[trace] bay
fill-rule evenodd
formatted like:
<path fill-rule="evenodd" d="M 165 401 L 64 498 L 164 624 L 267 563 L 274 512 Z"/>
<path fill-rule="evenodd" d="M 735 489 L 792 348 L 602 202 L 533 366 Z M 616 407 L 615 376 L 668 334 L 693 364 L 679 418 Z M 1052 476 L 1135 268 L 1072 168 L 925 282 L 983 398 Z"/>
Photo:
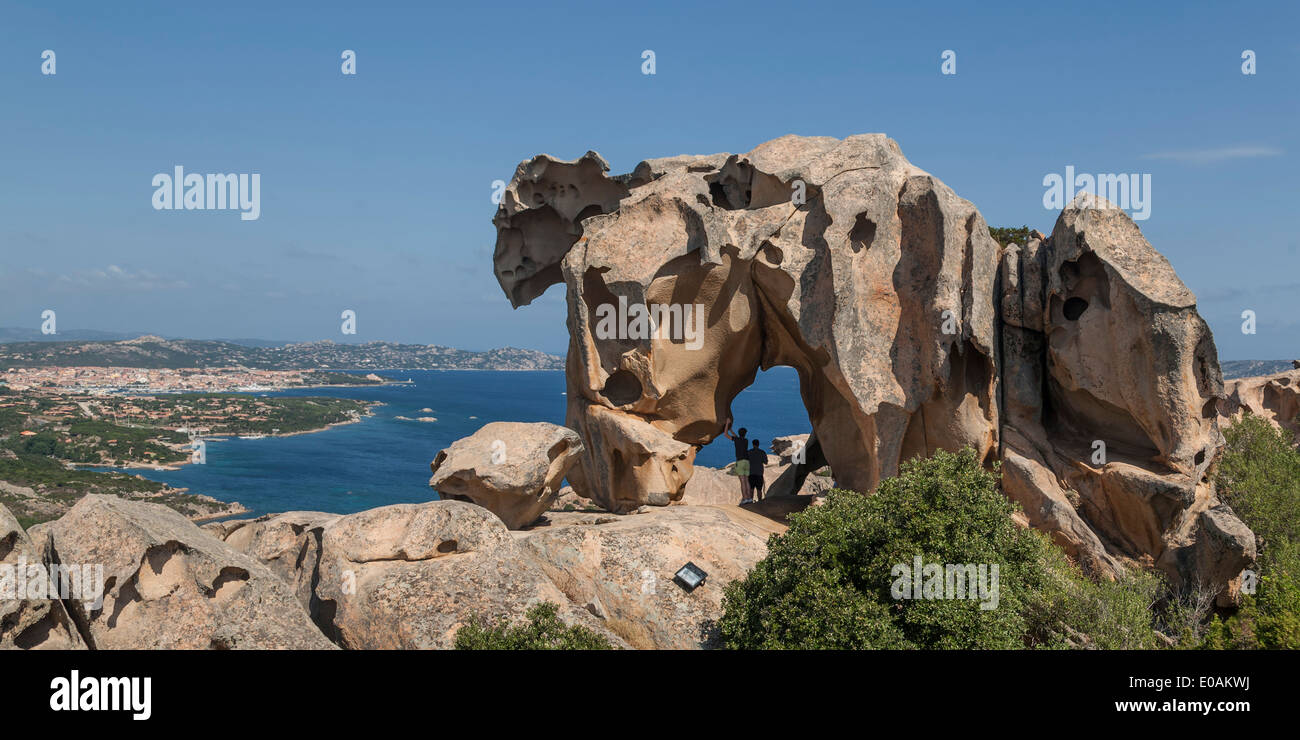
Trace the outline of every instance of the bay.
<path fill-rule="evenodd" d="M 563 371 L 504 371 L 399 370 L 377 372 L 384 377 L 413 383 L 376 386 L 297 389 L 256 395 L 281 396 L 325 396 L 382 402 L 363 421 L 309 434 L 258 439 L 223 438 L 206 442 L 206 465 L 186 465 L 176 471 L 133 470 L 125 471 L 224 501 L 238 501 L 251 511 L 240 517 L 295 510 L 311 510 L 346 514 L 388 504 L 420 502 L 438 498 L 428 486 L 429 465 L 438 451 L 492 421 L 508 421 L 564 423 L 566 397 Z M 767 448 L 773 436 L 810 432 L 811 427 L 799 396 L 797 375 L 792 368 L 782 367 L 759 373 L 754 383 L 735 400 L 732 407 L 736 421 Z M 722 437 L 701 449 L 696 463 L 720 468 L 733 460 L 732 444 Z M 434 417 L 437 421 L 413 421 L 419 417 Z"/>

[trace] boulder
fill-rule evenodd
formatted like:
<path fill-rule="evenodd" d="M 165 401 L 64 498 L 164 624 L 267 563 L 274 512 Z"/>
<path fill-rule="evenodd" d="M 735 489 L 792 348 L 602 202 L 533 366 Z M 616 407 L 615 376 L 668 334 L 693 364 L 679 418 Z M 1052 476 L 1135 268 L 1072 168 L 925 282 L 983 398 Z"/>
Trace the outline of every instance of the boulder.
<path fill-rule="evenodd" d="M 473 618 L 486 623 L 502 618 L 518 621 L 531 606 L 546 600 L 560 605 L 559 616 L 566 623 L 584 625 L 611 638 L 616 645 L 624 644 L 588 612 L 575 608 L 520 545 L 499 518 L 482 507 L 450 499 L 420 504 L 391 505 L 344 516 L 326 526 L 321 537 L 321 556 L 314 590 L 323 630 L 349 649 L 432 649 L 453 647 L 456 632 Z"/>
<path fill-rule="evenodd" d="M 566 485 L 561 488 L 556 497 L 550 504 L 549 511 L 601 511 L 591 500 L 578 496 L 571 486 Z"/>
<path fill-rule="evenodd" d="M 534 521 L 552 505 L 568 472 L 583 451 L 582 442 L 574 430 L 548 423 L 493 422 L 483 426 L 471 436 L 458 440 L 438 454 L 431 464 L 430 484 L 442 498 L 472 502 L 493 512 L 511 529 L 517 529 Z"/>
<path fill-rule="evenodd" d="M 809 467 L 829 464 L 840 487 L 869 492 L 908 458 L 970 446 L 987 465 L 1009 456 L 1007 493 L 1027 508 L 1026 516 L 1098 572 L 1113 574 L 1130 562 L 1155 563 L 1177 582 L 1208 581 L 1220 590 L 1253 555 L 1253 543 L 1236 524 L 1202 515 L 1219 505 L 1207 472 L 1221 449 L 1216 406 L 1223 387 L 1213 340 L 1189 290 L 1125 213 L 1087 193 L 1064 209 L 1051 234 L 1002 249 L 973 205 L 906 160 L 895 141 L 876 133 L 843 138 L 785 136 L 738 155 L 681 156 L 642 162 L 630 175 L 612 176 L 596 153 L 568 162 L 542 155 L 521 164 L 497 213 L 496 277 L 514 306 L 526 304 L 552 284 L 565 283 L 568 309 L 567 424 L 581 436 L 585 448 L 568 478 L 577 493 L 616 513 L 682 501 L 693 475 L 695 452 L 721 434 L 732 402 L 762 368 L 794 366 L 813 429 Z M 1094 461 L 1098 441 L 1107 453 Z"/>
<path fill-rule="evenodd" d="M 773 438 L 771 444 L 771 452 L 778 457 L 782 464 L 791 464 L 795 455 L 805 451 L 811 435 L 807 434 L 798 434 Z"/>
<path fill-rule="evenodd" d="M 604 626 L 635 648 L 692 649 L 713 646 L 717 640 L 711 625 L 722 616 L 722 594 L 727 582 L 743 577 L 766 553 L 766 537 L 779 530 L 764 518 L 738 510 L 732 515 L 710 506 L 680 506 L 627 516 L 608 516 L 594 522 L 588 514 L 551 514 L 548 524 L 519 533 L 518 541 L 571 602 L 599 618 Z M 705 584 L 689 593 L 672 581 L 674 573 L 689 561 L 709 573 Z"/>
<path fill-rule="evenodd" d="M 85 496 L 62 517 L 46 528 L 53 557 L 60 563 L 103 565 L 105 594 L 101 605 L 67 601 L 72 617 L 93 649 L 328 649 L 334 647 L 315 626 L 288 586 L 260 561 L 237 551 L 168 507 L 94 494 Z"/>
<path fill-rule="evenodd" d="M 62 579 L 57 573 L 54 579 L 49 578 L 49 564 L 41 547 L 34 543 L 6 507 L 0 504 L 0 649 L 85 649 L 85 645 L 60 598 L 64 596 Z M 79 595 L 68 592 L 69 597 Z"/>

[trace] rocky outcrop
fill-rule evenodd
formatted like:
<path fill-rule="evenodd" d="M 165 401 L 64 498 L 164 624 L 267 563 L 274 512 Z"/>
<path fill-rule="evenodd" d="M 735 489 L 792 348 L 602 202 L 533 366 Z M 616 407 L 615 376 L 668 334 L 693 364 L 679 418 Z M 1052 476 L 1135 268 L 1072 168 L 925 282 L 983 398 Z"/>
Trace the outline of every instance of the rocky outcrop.
<path fill-rule="evenodd" d="M 773 438 L 771 445 L 771 453 L 776 455 L 782 464 L 792 464 L 796 455 L 802 457 L 806 455 L 805 450 L 810 441 L 811 434 L 798 434 Z"/>
<path fill-rule="evenodd" d="M 1085 565 L 1110 573 L 1121 559 L 1155 563 L 1175 580 L 1224 587 L 1254 558 L 1254 542 L 1245 526 L 1215 526 L 1207 517 L 1233 517 L 1226 509 L 1211 515 L 1218 503 L 1208 473 L 1223 443 L 1216 421 L 1222 382 L 1211 332 L 1196 311 L 1195 300 L 1165 259 L 1149 245 L 1126 213 L 1086 193 L 1064 210 L 1050 239 L 1006 250 L 1003 266 L 1004 459 L 1008 459 L 1005 489 L 1024 506 L 1031 524 L 1046 529 Z"/>
<path fill-rule="evenodd" d="M 584 608 L 634 648 L 691 649 L 713 646 L 717 638 L 710 626 L 722 616 L 722 594 L 727 582 L 742 577 L 766 554 L 766 538 L 773 530 L 767 521 L 747 520 L 739 510 L 730 515 L 720 508 L 695 506 L 652 510 L 647 513 L 625 516 L 578 514 L 551 514 L 548 525 L 520 533 L 519 542 L 572 603 Z M 689 593 L 672 581 L 673 574 L 690 560 L 709 574 L 705 585 Z"/>
<path fill-rule="evenodd" d="M 458 501 L 439 501 L 422 504 L 392 505 L 345 516 L 325 527 L 321 540 L 321 556 L 313 590 L 320 604 L 317 616 L 323 630 L 348 649 L 431 649 L 452 647 L 456 631 L 473 619 L 488 623 L 500 618 L 519 621 L 530 606 L 546 600 L 560 605 L 560 616 L 566 623 L 583 625 L 609 635 L 593 616 L 572 606 L 536 563 L 527 557 L 500 519 L 481 507 Z"/>
<path fill-rule="evenodd" d="M 83 497 L 70 511 L 47 527 L 51 560 L 65 564 L 103 565 L 104 595 L 100 604 L 71 600 L 66 602 L 72 617 L 91 648 L 102 649 L 325 649 L 334 647 L 315 626 L 288 586 L 259 560 L 237 551 L 168 507 L 94 494 Z"/>
<path fill-rule="evenodd" d="M 497 215 L 496 276 L 514 306 L 524 305 L 554 283 L 565 283 L 568 303 L 567 424 L 581 435 L 586 450 L 568 477 L 576 492 L 617 513 L 681 500 L 692 478 L 695 452 L 721 434 L 732 401 L 763 368 L 794 366 L 813 428 L 808 465 L 830 465 L 840 486 L 867 492 L 910 457 L 971 446 L 988 465 L 1004 460 L 1006 493 L 1024 505 L 1029 522 L 1049 532 L 1089 568 L 1106 575 L 1133 561 L 1157 565 L 1177 581 L 1197 581 L 1223 590 L 1253 556 L 1253 538 L 1226 523 L 1206 473 L 1222 446 L 1214 408 L 1223 388 L 1213 341 L 1191 294 L 1122 210 L 1086 196 L 1068 206 L 1050 237 L 1004 248 L 994 241 L 978 211 L 941 182 L 907 162 L 896 144 L 881 134 L 845 138 L 783 136 L 742 155 L 683 156 L 643 162 L 629 175 L 612 177 L 594 152 L 569 163 L 543 155 L 521 164 Z"/>
<path fill-rule="evenodd" d="M 317 512 L 296 511 L 262 516 L 251 520 L 235 520 L 205 525 L 201 527 L 238 551 L 253 557 L 266 566 L 277 576 L 291 586 L 298 601 L 318 625 L 328 620 L 321 613 L 321 604 L 314 591 L 318 576 L 322 547 L 322 536 L 325 528 L 339 519 L 342 515 Z"/>
<path fill-rule="evenodd" d="M 442 498 L 472 502 L 493 512 L 511 529 L 517 529 L 533 522 L 551 506 L 559 491 L 566 475 L 583 451 L 582 441 L 573 430 L 549 423 L 494 422 L 484 426 L 470 436 L 456 441 L 449 447 L 439 452 L 432 463 L 430 484 Z"/>
<path fill-rule="evenodd" d="M 1250 377 L 1226 381 L 1224 391 L 1225 397 L 1218 403 L 1219 424 L 1229 424 L 1244 414 L 1257 416 L 1292 434 L 1294 443 L 1300 446 L 1300 360 L 1296 360 L 1296 369 L 1268 376 Z"/>
<path fill-rule="evenodd" d="M 84 644 L 65 608 L 63 599 L 82 595 L 63 591 L 72 587 L 71 582 L 65 584 L 58 573 L 51 583 L 49 568 L 42 547 L 37 546 L 5 507 L 0 503 L 0 649 L 85 649 Z M 78 570 L 78 578 L 85 572 Z"/>
<path fill-rule="evenodd" d="M 783 137 L 746 154 L 650 160 L 628 178 L 608 178 L 592 155 L 569 164 L 542 157 L 520 166 L 533 179 L 513 182 L 508 190 L 528 187 L 531 200 L 515 199 L 498 213 L 498 278 L 518 306 L 518 284 L 504 276 L 515 250 L 552 257 L 550 266 L 536 264 L 530 284 L 535 292 L 543 275 L 566 284 L 569 304 L 568 425 L 579 432 L 589 449 L 569 479 L 576 490 L 615 512 L 678 500 L 690 476 L 695 450 L 721 433 L 731 401 L 761 368 L 787 364 L 797 368 L 817 438 L 842 485 L 868 491 L 906 457 L 940 447 L 973 446 L 987 457 L 996 443 L 993 284 L 1000 250 L 973 206 L 904 159 L 896 144 L 880 134 L 844 139 Z M 504 217 L 514 224 L 527 212 L 533 225 L 549 221 L 564 227 L 558 231 L 501 229 Z M 638 310 L 656 315 L 652 332 L 633 317 Z M 611 201 L 624 183 L 629 191 L 615 202 Z M 563 254 L 553 245 L 571 242 Z"/>
<path fill-rule="evenodd" d="M 742 576 L 765 554 L 767 536 L 784 529 L 767 518 L 731 507 L 683 507 L 625 516 L 596 512 L 551 512 L 536 525 L 511 533 L 499 519 L 481 507 L 456 500 L 386 506 L 346 516 L 298 512 L 209 526 L 231 546 L 257 558 L 296 590 L 322 632 L 348 649 L 443 649 L 453 647 L 456 632 L 470 622 L 521 621 L 529 607 L 546 600 L 556 604 L 562 621 L 592 629 L 620 647 L 695 648 L 712 645 L 711 623 L 721 616 L 721 590 L 730 580 Z M 673 573 L 690 560 L 710 573 L 706 586 L 688 594 L 672 582 Z"/>

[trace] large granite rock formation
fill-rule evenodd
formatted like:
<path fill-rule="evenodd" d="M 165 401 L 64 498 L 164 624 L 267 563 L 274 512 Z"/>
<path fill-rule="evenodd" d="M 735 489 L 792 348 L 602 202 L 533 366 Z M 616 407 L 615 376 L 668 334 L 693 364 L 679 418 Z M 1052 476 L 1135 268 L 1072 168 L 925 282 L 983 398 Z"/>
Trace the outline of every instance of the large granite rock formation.
<path fill-rule="evenodd" d="M 90 647 L 98 649 L 328 649 L 334 647 L 315 626 L 288 586 L 261 562 L 230 547 L 168 507 L 94 494 L 88 495 L 42 532 L 49 537 L 49 559 L 64 564 L 103 565 L 104 597 L 100 604 L 71 600 L 65 602 Z"/>
<path fill-rule="evenodd" d="M 1006 492 L 1025 506 L 1030 522 L 1050 532 L 1088 567 L 1106 574 L 1134 561 L 1158 565 L 1177 580 L 1192 579 L 1223 588 L 1253 556 L 1253 537 L 1216 499 L 1206 474 L 1221 445 L 1214 411 L 1222 385 L 1212 339 L 1188 290 L 1125 214 L 1104 203 L 1079 199 L 1062 214 L 1050 239 L 1003 250 L 974 206 L 905 159 L 895 143 L 881 134 L 836 139 L 786 136 L 741 155 L 683 156 L 642 162 L 631 174 L 613 177 L 595 152 L 569 162 L 542 155 L 520 165 L 497 212 L 496 276 L 514 306 L 524 305 L 558 282 L 568 289 L 567 425 L 579 432 L 587 449 L 568 477 L 576 492 L 617 513 L 679 500 L 692 474 L 695 451 L 721 433 L 732 401 L 762 367 L 794 366 L 814 431 L 809 464 L 829 463 L 840 486 L 868 492 L 911 456 L 972 446 L 986 463 L 1004 460 Z M 1097 439 L 1105 444 L 1105 457 L 1093 458 Z"/>
<path fill-rule="evenodd" d="M 1195 301 L 1166 260 L 1148 244 L 1131 218 L 1110 204 L 1086 193 L 1064 210 L 1049 240 L 1006 250 L 1003 256 L 1002 341 L 1004 491 L 1023 505 L 1030 524 L 1046 530 L 1087 568 L 1110 573 L 1125 559 L 1157 565 L 1176 580 L 1195 578 L 1189 585 L 1225 586 L 1255 557 L 1253 535 L 1216 500 L 1208 472 L 1223 445 L 1215 410 L 1223 387 L 1212 335 L 1196 310 Z"/>
<path fill-rule="evenodd" d="M 492 511 L 511 529 L 517 529 L 533 522 L 549 508 L 558 494 L 566 475 L 584 450 L 582 442 L 574 430 L 548 423 L 493 422 L 485 425 L 471 435 L 456 441 L 449 447 L 439 452 L 431 464 L 432 476 L 429 483 L 442 498 L 472 502 Z"/>

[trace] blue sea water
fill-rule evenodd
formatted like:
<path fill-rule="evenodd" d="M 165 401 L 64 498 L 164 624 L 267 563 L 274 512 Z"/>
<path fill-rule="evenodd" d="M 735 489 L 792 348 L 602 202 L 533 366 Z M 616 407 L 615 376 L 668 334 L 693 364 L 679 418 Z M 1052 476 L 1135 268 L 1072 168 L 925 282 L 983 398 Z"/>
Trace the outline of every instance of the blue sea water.
<path fill-rule="evenodd" d="M 176 471 L 128 471 L 227 502 L 239 501 L 255 515 L 300 509 L 346 514 L 388 504 L 429 501 L 437 496 L 428 486 L 429 464 L 439 450 L 491 421 L 565 422 L 565 379 L 562 371 L 394 371 L 378 372 L 389 379 L 414 381 L 408 385 L 298 389 L 266 394 L 292 396 L 326 396 L 379 401 L 384 403 L 360 422 L 305 435 L 245 440 L 231 437 L 206 442 L 206 465 L 187 465 Z M 768 447 L 773 436 L 810 432 L 811 427 L 799 396 L 797 376 L 792 368 L 781 367 L 759 373 L 754 383 L 737 398 L 732 409 L 738 424 Z M 721 437 L 698 453 L 697 464 L 720 467 L 733 460 L 733 446 Z M 398 417 L 436 416 L 437 422 L 405 421 Z"/>

